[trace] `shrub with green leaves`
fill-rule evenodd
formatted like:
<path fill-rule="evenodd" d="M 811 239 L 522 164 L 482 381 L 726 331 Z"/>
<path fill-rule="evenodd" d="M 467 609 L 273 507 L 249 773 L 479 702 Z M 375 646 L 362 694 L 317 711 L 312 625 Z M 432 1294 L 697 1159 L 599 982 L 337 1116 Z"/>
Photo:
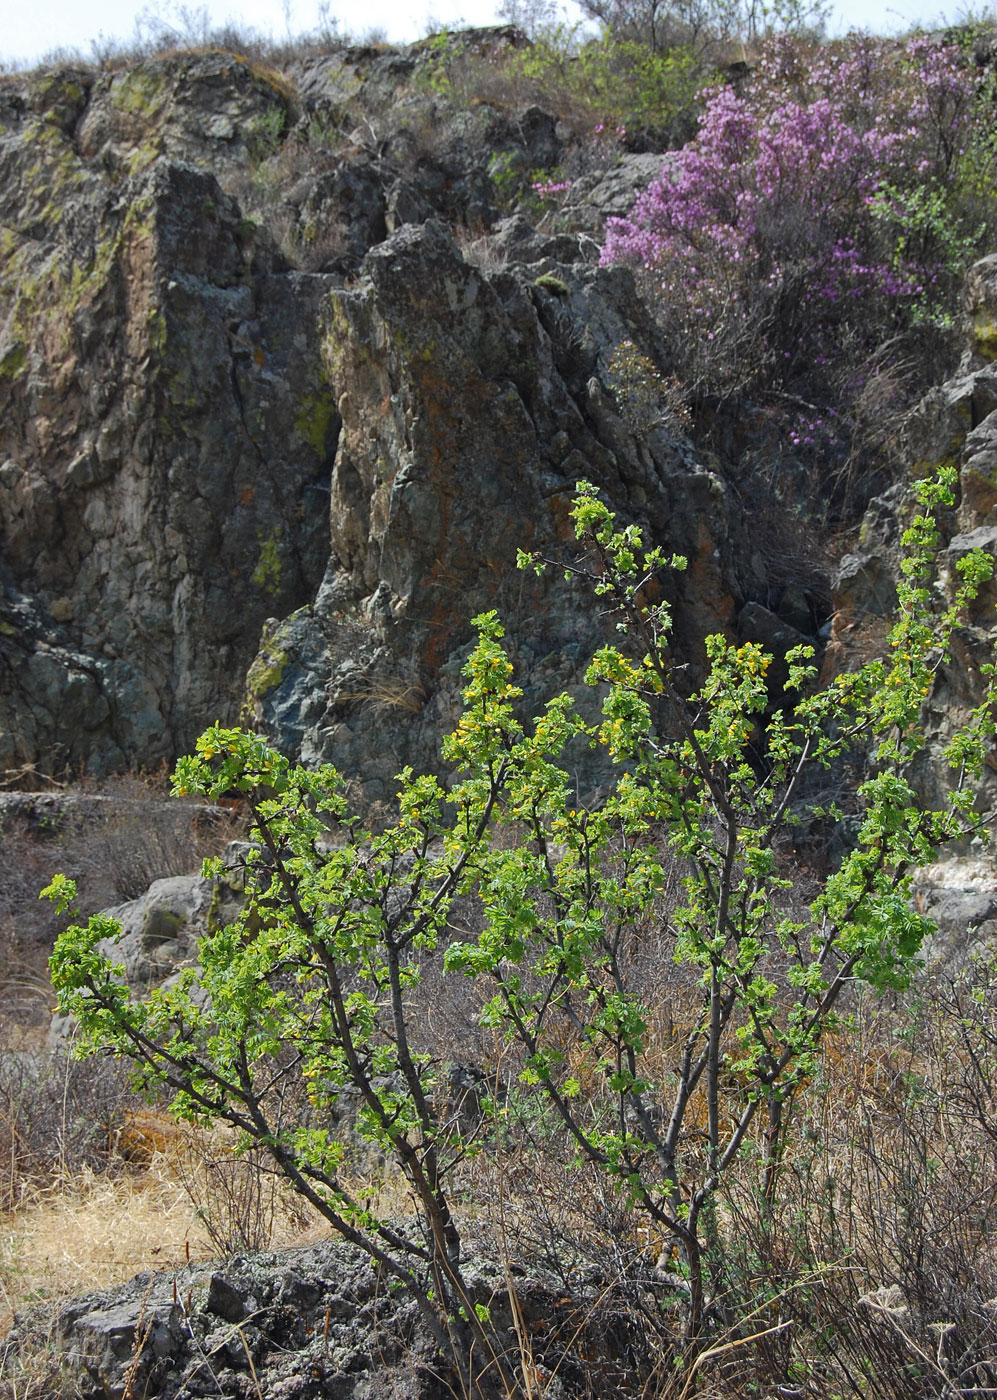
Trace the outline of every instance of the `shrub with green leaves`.
<path fill-rule="evenodd" d="M 920 713 L 968 603 L 992 568 L 985 555 L 964 559 L 950 606 L 940 607 L 932 585 L 937 507 L 951 499 L 952 476 L 919 487 L 921 506 L 908 531 L 899 616 L 885 655 L 819 689 L 810 648 L 789 654 L 786 692 L 774 697 L 765 682 L 770 660 L 756 644 L 708 638 L 709 671 L 691 695 L 669 659 L 668 574 L 685 563 L 646 545 L 639 527 L 619 527 L 593 487 L 580 487 L 572 512 L 582 557 L 557 565 L 588 585 L 618 619 L 622 639 L 593 658 L 587 681 L 604 695 L 601 721 L 589 726 L 564 694 L 527 723 L 496 615 L 482 615 L 466 667 L 463 714 L 442 748 L 450 779 L 402 773 L 396 821 L 371 832 L 350 811 L 336 770 L 297 768 L 251 733 L 213 725 L 175 771 L 177 793 L 244 796 L 255 820 L 243 915 L 201 941 L 198 965 L 141 999 L 99 946 L 118 932 L 108 915 L 66 929 L 51 965 L 61 1009 L 79 1019 L 81 1054 L 109 1051 L 130 1061 L 139 1085 L 169 1096 L 179 1118 L 226 1122 L 266 1149 L 293 1186 L 415 1298 L 469 1395 L 496 1383 L 513 1395 L 525 1389 L 493 1333 L 487 1301 L 468 1282 L 454 1174 L 469 1154 L 502 1151 L 510 1102 L 534 1098 L 580 1160 L 601 1171 L 637 1221 L 679 1249 L 667 1279 L 685 1301 L 685 1344 L 697 1349 L 709 1334 L 711 1274 L 723 1264 L 724 1215 L 714 1207 L 732 1166 L 755 1154 L 761 1209 L 777 1209 L 793 1096 L 817 1065 L 826 1032 L 843 1029 L 848 990 L 899 988 L 911 977 L 928 923 L 909 903 L 909 876 L 948 840 L 977 826 L 972 784 L 994 729 L 991 667 L 983 700 L 948 749 L 953 781 L 943 811 L 924 808 L 910 771 L 926 746 Z M 417 1015 L 423 970 L 441 952 L 446 975 L 478 987 L 481 1019 L 502 1040 L 519 1080 L 515 1096 L 482 1089 L 482 1114 L 455 1113 L 445 1063 Z M 857 794 L 862 816 L 854 846 L 805 903 L 794 894 L 790 847 L 799 827 L 821 814 L 811 782 L 856 750 L 872 759 Z M 412 1220 L 385 1219 L 335 1126 L 344 1096 L 359 1102 L 358 1130 L 403 1173 L 415 1209 Z M 684 1012 L 665 1033 L 633 972 L 649 929 L 670 952 L 684 985 Z M 601 746 L 620 768 L 610 792 L 584 804 L 563 764 L 569 744 Z M 71 910 L 73 882 L 59 876 L 47 893 Z M 664 900 L 667 867 L 681 872 L 679 897 Z M 550 561 L 522 555 L 521 565 L 543 571 Z"/>
<path fill-rule="evenodd" d="M 691 47 L 678 46 L 659 53 L 642 43 L 609 32 L 576 46 L 569 31 L 553 30 L 537 40 L 528 48 L 506 54 L 503 67 L 506 78 L 530 85 L 543 105 L 569 112 L 575 125 L 599 137 L 623 142 L 629 133 L 650 132 L 668 138 L 669 133 L 688 134 L 697 94 L 705 76 L 702 64 Z"/>

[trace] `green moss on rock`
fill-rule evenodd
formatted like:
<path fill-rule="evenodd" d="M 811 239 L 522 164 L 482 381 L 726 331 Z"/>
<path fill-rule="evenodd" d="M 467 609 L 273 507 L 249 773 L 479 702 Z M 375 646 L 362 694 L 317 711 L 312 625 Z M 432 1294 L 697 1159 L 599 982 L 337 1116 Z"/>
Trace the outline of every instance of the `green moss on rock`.
<path fill-rule="evenodd" d="M 997 321 L 987 306 L 979 306 L 974 310 L 972 320 L 972 334 L 974 350 L 989 361 L 997 360 Z"/>
<path fill-rule="evenodd" d="M 268 535 L 260 538 L 260 553 L 258 562 L 251 576 L 252 582 L 263 591 L 274 594 L 280 591 L 282 569 L 281 565 L 280 548 L 282 533 L 280 526 L 275 526 Z"/>
<path fill-rule="evenodd" d="M 0 357 L 0 377 L 14 379 L 24 372 L 27 362 L 27 356 L 26 347 L 18 341 Z"/>
<path fill-rule="evenodd" d="M 249 703 L 260 700 L 280 684 L 289 659 L 288 654 L 277 642 L 281 626 L 277 620 L 269 620 L 263 627 L 257 654 L 250 666 L 246 678 L 246 698 Z"/>
<path fill-rule="evenodd" d="M 304 395 L 300 401 L 299 409 L 295 421 L 295 427 L 300 436 L 320 458 L 324 458 L 328 451 L 330 426 L 338 415 L 336 400 L 331 387 L 324 383 L 317 391 Z"/>
<path fill-rule="evenodd" d="M 272 648 L 264 644 L 247 672 L 246 685 L 248 697 L 253 700 L 261 700 L 281 683 L 288 660 L 288 654 L 276 647 Z"/>
<path fill-rule="evenodd" d="M 147 318 L 147 330 L 150 349 L 160 356 L 164 355 L 167 347 L 167 322 L 165 312 L 161 306 L 154 306 L 149 311 Z"/>
<path fill-rule="evenodd" d="M 146 64 L 140 64 L 122 73 L 114 82 L 111 91 L 111 100 L 118 110 L 131 115 L 152 116 L 160 109 L 164 100 L 164 78 L 161 70 Z"/>

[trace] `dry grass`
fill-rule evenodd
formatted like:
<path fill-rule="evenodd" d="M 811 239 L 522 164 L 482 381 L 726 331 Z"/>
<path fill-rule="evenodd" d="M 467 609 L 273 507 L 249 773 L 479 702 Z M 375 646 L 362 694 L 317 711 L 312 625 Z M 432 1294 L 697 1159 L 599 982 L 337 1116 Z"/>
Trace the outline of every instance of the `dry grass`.
<path fill-rule="evenodd" d="M 229 1178 L 240 1164 L 221 1135 L 189 1134 L 173 1127 L 167 1119 L 143 1114 L 140 1141 L 164 1143 L 139 1167 L 123 1167 L 120 1157 L 112 1165 L 117 1169 L 99 1172 L 86 1168 L 55 1180 L 0 1221 L 0 1338 L 10 1329 L 14 1313 L 39 1302 L 54 1302 L 125 1282 L 142 1270 L 167 1270 L 218 1256 L 217 1238 L 227 1230 L 235 1234 L 232 1218 L 226 1216 L 226 1199 L 211 1183 L 224 1167 Z M 309 1208 L 275 1185 L 265 1216 L 265 1231 L 250 1242 L 231 1241 L 232 1249 L 248 1243 L 257 1248 L 305 1243 L 328 1234 L 328 1227 Z"/>
<path fill-rule="evenodd" d="M 340 693 L 337 698 L 343 703 L 357 704 L 363 709 L 376 714 L 389 713 L 398 709 L 412 714 L 420 712 L 426 701 L 426 691 L 422 686 L 410 683 L 399 677 L 389 677 L 378 679 L 370 677 L 357 689 Z"/>
<path fill-rule="evenodd" d="M 10 1328 L 13 1313 L 39 1301 L 56 1301 L 127 1280 L 140 1270 L 180 1267 L 189 1256 L 199 1259 L 210 1257 L 209 1238 L 168 1158 L 157 1158 L 145 1170 L 111 1175 L 86 1170 L 53 1184 L 4 1220 L 0 1248 L 0 1335 Z"/>
<path fill-rule="evenodd" d="M 165 1115 L 139 1107 L 112 1062 L 84 1065 L 49 1054 L 44 1043 L 53 998 L 44 967 L 58 921 L 37 893 L 57 869 L 79 878 L 85 912 L 135 896 L 162 875 L 195 871 L 204 855 L 216 853 L 238 832 L 225 814 L 166 802 L 155 783 L 120 780 L 109 798 L 54 808 L 50 819 L 10 818 L 3 836 L 7 862 L 0 884 L 0 1397 L 49 1399 L 60 1390 L 49 1380 L 39 1389 L 10 1380 L 1 1345 L 16 1311 L 122 1283 L 142 1269 L 166 1269 L 217 1254 L 211 1232 L 238 1235 L 225 1213 L 241 1206 L 209 1190 L 193 1201 L 184 1183 L 210 1175 L 204 1157 L 230 1165 L 214 1173 L 231 1180 L 241 1169 L 231 1165 L 231 1146 L 220 1139 L 188 1140 Z M 254 1245 L 289 1242 L 314 1222 L 286 1209 L 283 1196 L 258 1224 Z"/>
<path fill-rule="evenodd" d="M 84 785 L 62 790 L 49 807 L 27 795 L 24 810 L 0 814 L 5 859 L 0 870 L 0 1051 L 17 1028 L 46 1031 L 54 1002 L 47 976 L 47 957 L 63 921 L 50 903 L 39 899 L 39 892 L 59 871 L 77 881 L 79 908 L 84 915 L 136 898 L 159 878 L 197 873 L 205 856 L 221 854 L 227 842 L 241 835 L 237 816 L 223 809 L 168 799 L 162 774 L 159 779 L 119 778 L 106 782 L 99 793 Z"/>

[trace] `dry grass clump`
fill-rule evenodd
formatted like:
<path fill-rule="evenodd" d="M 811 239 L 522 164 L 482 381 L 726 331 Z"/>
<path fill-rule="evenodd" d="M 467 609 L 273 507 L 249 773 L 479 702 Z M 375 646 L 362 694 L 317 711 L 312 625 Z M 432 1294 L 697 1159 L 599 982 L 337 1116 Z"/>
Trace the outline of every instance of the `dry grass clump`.
<path fill-rule="evenodd" d="M 62 1298 L 124 1281 L 143 1268 L 172 1268 L 189 1258 L 256 1250 L 296 1237 L 313 1223 L 310 1211 L 297 1201 L 259 1152 L 239 1156 L 234 1139 L 220 1131 L 207 1132 L 177 1124 L 165 1111 L 147 1107 L 129 1091 L 119 1067 L 112 1061 L 83 1063 L 44 1052 L 18 1052 L 5 1046 L 0 1061 L 0 1336 L 9 1328 L 14 1312 L 36 1302 Z"/>
<path fill-rule="evenodd" d="M 0 1338 L 9 1330 L 14 1313 L 39 1302 L 50 1303 L 121 1283 L 143 1269 L 170 1270 L 195 1260 L 305 1240 L 318 1232 L 317 1221 L 307 1206 L 296 1201 L 258 1157 L 239 1158 L 224 1135 L 185 1129 L 162 1113 L 135 1109 L 124 1116 L 116 1135 L 115 1149 L 100 1168 L 83 1165 L 51 1177 L 44 1185 L 22 1190 L 17 1207 L 0 1215 Z"/>
<path fill-rule="evenodd" d="M 389 677 L 382 679 L 371 677 L 365 679 L 363 684 L 354 690 L 340 693 L 337 698 L 344 703 L 355 704 L 376 714 L 388 714 L 398 710 L 414 714 L 419 712 L 426 703 L 426 691 L 422 686 L 406 682 L 403 677 Z"/>
<path fill-rule="evenodd" d="M 83 787 L 10 798 L 4 820 L 4 862 L 0 877 L 0 1400 L 70 1400 L 77 1390 L 56 1349 L 25 1359 L 7 1353 L 3 1340 L 17 1311 L 125 1281 L 142 1268 L 166 1268 L 216 1252 L 211 1233 L 219 1212 L 210 1196 L 200 1208 L 188 1195 L 183 1172 L 195 1171 L 193 1148 L 169 1119 L 137 1104 L 119 1066 L 109 1059 L 85 1064 L 46 1048 L 45 1038 L 53 1003 L 46 963 L 59 919 L 37 893 L 60 870 L 76 877 L 87 913 L 138 896 L 157 878 L 197 872 L 204 855 L 218 853 L 237 833 L 229 814 L 167 801 L 161 783 L 122 778 L 95 795 Z M 252 1243 L 263 1244 L 288 1223 L 277 1210 L 267 1224 L 271 1234 Z"/>
<path fill-rule="evenodd" d="M 500 1144 L 461 1166 L 462 1212 L 488 1235 L 495 1257 L 536 1259 L 562 1278 L 566 1296 L 583 1276 L 601 1286 L 607 1326 L 623 1325 L 634 1360 L 634 1394 L 668 1400 L 697 1395 L 722 1400 L 790 1395 L 796 1400 L 928 1400 L 997 1391 L 997 969 L 983 960 L 957 981 L 920 986 L 891 1000 L 857 999 L 849 1010 L 853 1025 L 828 1039 L 818 1072 L 786 1108 L 786 1126 L 774 1180 L 764 1168 L 763 1128 L 734 1165 L 703 1230 L 710 1255 L 711 1295 L 699 1351 L 683 1353 L 682 1330 L 686 1298 L 680 1261 L 605 1175 L 581 1161 L 556 1116 L 517 1090 L 515 1066 L 498 1054 L 492 1094 L 502 1104 Z M 659 964 L 659 992 L 668 991 L 669 1012 L 658 1017 L 653 1032 L 667 1065 L 670 1016 L 681 1017 L 682 990 Z M 690 1131 L 695 1137 L 699 1115 L 690 1111 Z"/>
<path fill-rule="evenodd" d="M 717 1309 L 733 1319 L 764 1303 L 780 1330 L 753 1344 L 751 1374 L 755 1385 L 795 1382 L 801 1395 L 872 1397 L 876 1400 L 930 1400 L 937 1396 L 992 1393 L 997 1380 L 997 1166 L 989 1109 L 965 1090 L 978 1072 L 960 1044 L 966 1029 L 951 1013 L 953 988 L 930 987 L 882 1007 L 859 1003 L 854 1034 L 829 1041 L 819 1075 L 796 1102 L 772 1204 L 760 1198 L 750 1156 L 728 1184 L 721 1206 L 723 1253 L 716 1264 Z M 747 1375 L 743 1355 L 738 1373 L 716 1378 L 718 1400 L 745 1395 Z"/>
<path fill-rule="evenodd" d="M 168 1157 L 158 1157 L 142 1170 L 109 1174 L 86 1169 L 53 1183 L 6 1218 L 0 1245 L 0 1334 L 8 1330 L 14 1312 L 39 1301 L 53 1302 L 125 1281 L 143 1269 L 166 1269 L 183 1266 L 189 1253 L 196 1258 L 209 1258 L 213 1253 L 208 1235 Z"/>
<path fill-rule="evenodd" d="M 353 44 L 383 45 L 386 39 L 382 30 L 370 26 L 359 38 L 342 29 L 325 4 L 319 4 L 318 23 L 312 31 L 279 38 L 231 20 L 222 25 L 213 25 L 206 8 L 181 4 L 168 19 L 146 7 L 137 20 L 131 38 L 118 38 L 101 34 L 86 49 L 61 47 L 46 53 L 37 64 L 0 61 L 0 74 L 37 71 L 58 66 L 72 65 L 112 72 L 148 59 L 179 53 L 195 53 L 220 50 L 240 56 L 246 60 L 279 68 L 308 57 L 337 52 Z"/>
<path fill-rule="evenodd" d="M 9 1213 L 54 1181 L 70 1178 L 80 1172 L 104 1170 L 114 1153 L 114 1138 L 122 1120 L 128 1094 L 121 1069 L 107 1061 L 96 1074 L 93 1066 L 41 1050 L 20 1048 L 8 1040 L 0 1043 L 0 1213 Z"/>
<path fill-rule="evenodd" d="M 139 1168 L 113 1151 L 112 1136 L 124 1147 L 124 1113 L 117 1112 L 118 1127 L 111 1132 L 102 1124 L 88 1141 L 63 1132 L 59 1123 L 74 1121 L 80 1110 L 79 1076 L 64 1075 L 65 1116 L 55 1116 L 55 1128 L 47 1133 L 43 1127 L 53 1108 L 41 1102 L 29 1124 L 24 1118 L 2 1123 L 6 1144 L 5 1206 L 0 1212 L 0 1400 L 77 1400 L 80 1379 L 67 1365 L 62 1347 L 52 1337 L 36 1339 L 26 1352 L 7 1346 L 5 1339 L 17 1315 L 31 1310 L 36 1321 L 47 1311 L 54 1322 L 60 1304 L 77 1295 L 122 1283 L 142 1269 L 177 1268 L 190 1257 L 205 1258 L 212 1253 L 207 1235 L 175 1170 L 175 1155 L 158 1153 Z M 75 1065 L 76 1070 L 87 1070 L 96 1088 L 101 1083 L 90 1067 Z"/>
<path fill-rule="evenodd" d="M 69 1364 L 53 1329 L 58 1306 L 76 1296 L 123 1283 L 142 1270 L 180 1269 L 190 1260 L 210 1259 L 215 1251 L 177 1173 L 174 1154 L 158 1154 L 139 1170 L 96 1171 L 86 1168 L 53 1180 L 0 1221 L 0 1400 L 78 1400 L 82 1378 Z M 4 1340 L 17 1314 L 32 1312 L 31 1344 L 25 1350 L 8 1347 Z M 41 1320 L 46 1310 L 51 1316 L 53 1328 L 48 1338 Z"/>

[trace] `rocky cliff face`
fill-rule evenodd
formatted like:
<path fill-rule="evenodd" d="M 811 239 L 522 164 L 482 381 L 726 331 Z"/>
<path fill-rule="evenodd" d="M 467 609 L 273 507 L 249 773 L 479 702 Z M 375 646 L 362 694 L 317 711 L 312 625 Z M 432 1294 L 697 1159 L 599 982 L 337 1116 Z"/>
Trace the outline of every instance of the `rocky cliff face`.
<path fill-rule="evenodd" d="M 0 768 L 102 772 L 175 758 L 213 718 L 235 720 L 247 695 L 252 718 L 286 749 L 364 771 L 368 797 L 385 796 L 401 762 L 430 764 L 456 704 L 472 614 L 496 606 L 509 626 L 530 703 L 576 682 L 606 626 L 564 582 L 528 579 L 514 570 L 515 547 L 564 549 L 571 493 L 579 478 L 596 480 L 623 515 L 646 521 L 659 541 L 692 557 L 677 598 L 677 647 L 691 660 L 705 631 L 733 627 L 741 605 L 766 587 L 731 490 L 664 427 L 633 435 L 609 390 L 608 360 L 625 338 L 666 358 L 624 272 L 595 268 L 590 230 L 632 179 L 646 178 L 647 155 L 595 182 L 568 235 L 546 236 L 502 211 L 491 171 L 557 159 L 563 133 L 539 108 L 479 113 L 488 139 L 469 144 L 454 126 L 433 133 L 434 100 L 417 82 L 425 48 L 400 51 L 347 50 L 278 75 L 225 53 L 167 56 L 109 74 L 66 70 L 3 80 L 0 103 Z M 503 30 L 467 42 L 514 42 Z"/>
<path fill-rule="evenodd" d="M 206 713 L 231 711 L 264 617 L 304 602 L 320 581 L 328 549 L 325 513 L 338 421 L 320 354 L 320 308 L 330 280 L 289 272 L 205 165 L 212 143 L 224 149 L 274 92 L 235 62 L 214 58 L 117 75 L 99 80 L 69 72 L 11 84 L 4 92 L 0 182 L 4 247 L 0 351 L 0 517 L 4 534 L 0 766 L 69 764 L 99 771 L 167 758 L 187 743 Z M 168 78 L 202 96 L 190 106 L 164 93 Z M 186 147 L 187 163 L 174 158 L 188 118 L 198 127 Z"/>
<path fill-rule="evenodd" d="M 615 345 L 643 325 L 628 277 L 564 261 L 563 240 L 544 240 L 514 222 L 500 228 L 489 250 L 504 266 L 490 273 L 465 260 L 440 224 L 403 228 L 367 255 L 357 283 L 331 294 L 325 352 L 343 423 L 332 479 L 330 565 L 314 603 L 269 630 L 263 656 L 250 673 L 257 720 L 310 757 L 333 759 L 350 771 L 364 770 L 368 797 L 386 796 L 402 762 L 432 767 L 438 737 L 455 719 L 471 615 L 496 607 L 510 630 L 520 682 L 533 708 L 557 690 L 577 683 L 606 629 L 586 594 L 556 578 L 538 580 L 515 570 L 516 546 L 558 554 L 570 552 L 569 503 L 578 480 L 596 480 L 625 514 L 647 521 L 655 537 L 693 556 L 676 601 L 683 654 L 692 658 L 705 631 L 731 623 L 740 586 L 730 541 L 739 535 L 740 516 L 720 478 L 696 462 L 688 447 L 661 431 L 640 444 L 626 431 L 600 374 Z"/>

